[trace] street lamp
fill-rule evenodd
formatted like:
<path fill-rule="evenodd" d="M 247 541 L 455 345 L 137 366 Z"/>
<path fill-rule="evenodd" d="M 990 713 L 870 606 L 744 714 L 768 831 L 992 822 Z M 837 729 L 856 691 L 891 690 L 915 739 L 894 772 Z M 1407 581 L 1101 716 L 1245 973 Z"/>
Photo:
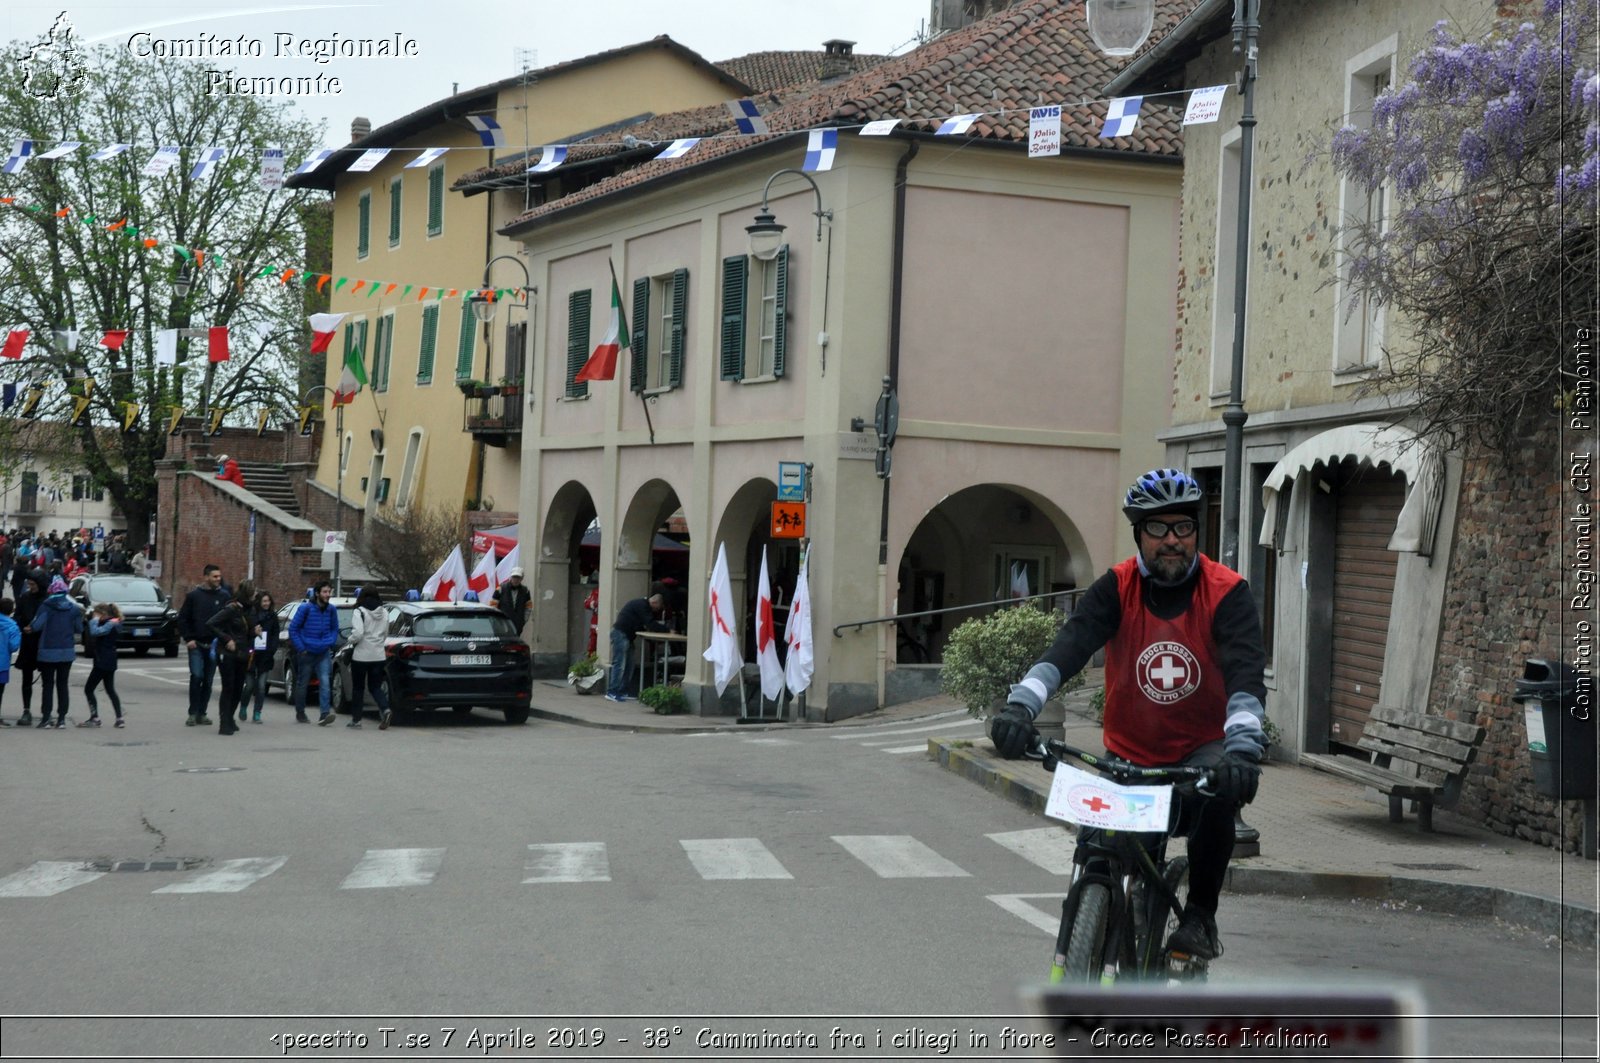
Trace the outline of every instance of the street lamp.
<path fill-rule="evenodd" d="M 1086 0 L 1086 17 L 1091 36 L 1102 52 L 1112 57 L 1122 57 L 1135 53 L 1148 36 L 1153 25 L 1154 11 L 1154 0 Z"/>
<path fill-rule="evenodd" d="M 832 212 L 823 208 L 821 193 L 815 181 L 804 171 L 790 168 L 778 171 L 769 177 L 763 189 L 761 207 L 752 225 L 746 227 L 751 255 L 762 262 L 769 262 L 775 259 L 782 244 L 782 235 L 787 227 L 777 222 L 769 207 L 769 194 L 772 183 L 783 174 L 794 174 L 804 178 L 811 187 L 816 197 L 817 208 L 813 213 L 817 220 L 817 241 L 821 242 L 823 219 L 832 220 Z"/>

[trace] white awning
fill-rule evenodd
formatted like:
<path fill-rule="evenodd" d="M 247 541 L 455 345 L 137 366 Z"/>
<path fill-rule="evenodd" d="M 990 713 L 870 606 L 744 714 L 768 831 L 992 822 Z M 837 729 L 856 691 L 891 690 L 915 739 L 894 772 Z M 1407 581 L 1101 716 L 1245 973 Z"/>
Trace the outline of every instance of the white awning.
<path fill-rule="evenodd" d="M 1404 477 L 1410 487 L 1387 549 L 1429 556 L 1432 552 L 1443 503 L 1444 469 L 1436 448 L 1418 437 L 1415 432 L 1399 426 L 1364 423 L 1332 428 L 1302 442 L 1278 461 L 1265 480 L 1263 491 L 1264 518 L 1259 543 L 1264 546 L 1276 545 L 1279 492 L 1319 464 L 1336 465 L 1346 458 L 1356 458 L 1364 467 L 1386 466 L 1393 472 Z"/>

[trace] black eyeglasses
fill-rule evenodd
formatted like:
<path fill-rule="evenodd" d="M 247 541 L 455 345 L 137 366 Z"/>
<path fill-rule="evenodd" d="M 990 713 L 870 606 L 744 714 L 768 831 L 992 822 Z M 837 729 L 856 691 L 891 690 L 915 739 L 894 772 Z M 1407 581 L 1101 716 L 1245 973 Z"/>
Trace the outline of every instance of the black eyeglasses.
<path fill-rule="evenodd" d="M 1182 519 L 1173 521 L 1151 520 L 1142 521 L 1141 528 L 1145 535 L 1158 539 L 1162 539 L 1170 532 L 1180 539 L 1184 539 L 1194 535 L 1198 527 L 1197 521 L 1190 519 Z"/>

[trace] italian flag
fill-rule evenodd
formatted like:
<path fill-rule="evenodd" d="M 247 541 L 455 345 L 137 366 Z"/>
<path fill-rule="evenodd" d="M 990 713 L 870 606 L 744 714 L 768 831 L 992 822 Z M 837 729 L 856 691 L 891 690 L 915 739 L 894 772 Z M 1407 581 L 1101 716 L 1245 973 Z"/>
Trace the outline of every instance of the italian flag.
<path fill-rule="evenodd" d="M 612 276 L 611 309 L 609 327 L 606 335 L 574 378 L 575 382 L 611 380 L 615 378 L 620 351 L 629 349 L 630 342 L 617 281 L 613 270 Z"/>
<path fill-rule="evenodd" d="M 351 404 L 361 387 L 367 384 L 368 379 L 363 363 L 363 354 L 359 347 L 352 347 L 347 353 L 340 381 L 333 398 L 332 405 L 336 407 Z"/>

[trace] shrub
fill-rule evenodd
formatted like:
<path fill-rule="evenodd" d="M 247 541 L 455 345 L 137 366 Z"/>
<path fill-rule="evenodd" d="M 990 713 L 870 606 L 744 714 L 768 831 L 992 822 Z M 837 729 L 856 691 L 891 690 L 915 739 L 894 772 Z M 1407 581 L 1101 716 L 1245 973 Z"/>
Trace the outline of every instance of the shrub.
<path fill-rule="evenodd" d="M 596 654 L 590 653 L 582 657 L 576 658 L 569 669 L 569 675 L 578 678 L 582 678 L 597 674 L 600 671 Z"/>
<path fill-rule="evenodd" d="M 953 631 L 944 647 L 941 680 L 943 690 L 964 702 L 972 715 L 982 715 L 996 702 L 1005 698 L 1011 685 L 1020 680 L 1051 644 L 1062 622 L 1062 615 L 1025 604 L 998 610 L 987 617 L 968 619 Z M 1076 676 L 1062 687 L 1063 692 L 1082 684 L 1082 676 Z"/>
<path fill-rule="evenodd" d="M 687 698 L 680 686 L 655 685 L 641 690 L 639 700 L 659 714 L 676 714 L 686 712 L 688 708 Z"/>

